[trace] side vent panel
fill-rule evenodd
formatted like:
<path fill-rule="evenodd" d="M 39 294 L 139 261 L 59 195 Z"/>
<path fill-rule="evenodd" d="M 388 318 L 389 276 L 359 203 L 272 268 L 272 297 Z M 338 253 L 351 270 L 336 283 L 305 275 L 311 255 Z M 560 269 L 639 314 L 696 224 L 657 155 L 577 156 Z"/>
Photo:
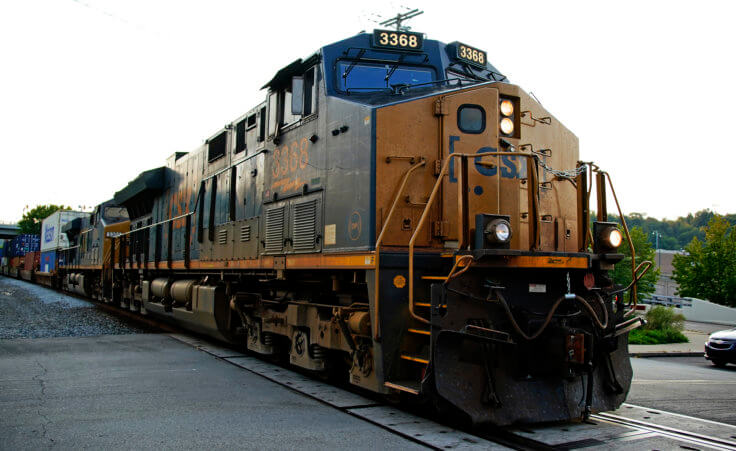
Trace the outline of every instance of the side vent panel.
<path fill-rule="evenodd" d="M 250 225 L 244 225 L 240 227 L 240 242 L 246 242 L 250 241 L 251 237 L 251 229 Z"/>
<path fill-rule="evenodd" d="M 317 213 L 316 209 L 317 203 L 316 199 L 310 201 L 294 205 L 293 223 L 292 227 L 293 233 L 293 246 L 295 252 L 299 252 L 310 251 L 314 249 L 316 242 L 316 233 Z"/>
<path fill-rule="evenodd" d="M 286 221 L 285 220 L 286 206 L 280 206 L 267 210 L 266 215 L 265 248 L 265 253 L 283 253 Z"/>
<path fill-rule="evenodd" d="M 228 241 L 228 229 L 224 228 L 218 231 L 218 244 L 221 245 L 227 245 Z"/>
<path fill-rule="evenodd" d="M 291 251 L 295 253 L 301 253 L 318 252 L 320 248 L 319 235 L 321 229 L 320 212 L 320 198 L 316 197 L 310 198 L 312 199 L 295 201 L 292 205 L 291 225 L 292 243 L 292 247 Z"/>

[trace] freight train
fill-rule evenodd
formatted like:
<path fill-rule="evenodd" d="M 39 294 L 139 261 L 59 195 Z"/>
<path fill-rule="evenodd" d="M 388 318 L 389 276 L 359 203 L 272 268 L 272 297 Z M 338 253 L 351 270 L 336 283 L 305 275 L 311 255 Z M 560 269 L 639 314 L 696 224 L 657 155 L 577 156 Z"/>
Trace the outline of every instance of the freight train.
<path fill-rule="evenodd" d="M 626 397 L 633 376 L 628 353 L 628 332 L 639 324 L 608 273 L 623 256 L 617 249 L 629 232 L 606 220 L 610 176 L 593 164 L 580 161 L 577 137 L 528 93 L 512 83 L 488 61 L 487 51 L 459 42 L 443 43 L 409 31 L 376 30 L 333 43 L 278 70 L 265 85 L 265 100 L 215 133 L 194 151 L 171 154 L 163 166 L 143 172 L 90 215 L 72 220 L 62 227 L 72 245 L 58 252 L 61 259 L 53 279 L 64 289 L 144 314 L 168 319 L 194 331 L 240 345 L 256 353 L 286 358 L 290 364 L 322 374 L 341 375 L 353 385 L 381 394 L 399 394 L 451 413 L 460 413 L 474 424 L 506 424 L 568 420 L 619 407 Z M 591 222 L 590 196 L 595 197 L 597 218 Z"/>

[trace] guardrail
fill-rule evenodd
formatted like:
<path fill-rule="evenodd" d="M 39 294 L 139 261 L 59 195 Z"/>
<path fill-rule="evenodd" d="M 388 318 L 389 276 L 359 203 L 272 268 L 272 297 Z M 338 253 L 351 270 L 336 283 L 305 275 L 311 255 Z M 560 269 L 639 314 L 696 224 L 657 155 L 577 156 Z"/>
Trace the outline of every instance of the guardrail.
<path fill-rule="evenodd" d="M 686 307 L 692 307 L 692 300 L 675 296 L 663 295 L 658 295 L 654 294 L 647 298 L 642 298 L 641 302 L 645 304 L 656 305 L 661 305 L 669 307 L 681 308 Z"/>

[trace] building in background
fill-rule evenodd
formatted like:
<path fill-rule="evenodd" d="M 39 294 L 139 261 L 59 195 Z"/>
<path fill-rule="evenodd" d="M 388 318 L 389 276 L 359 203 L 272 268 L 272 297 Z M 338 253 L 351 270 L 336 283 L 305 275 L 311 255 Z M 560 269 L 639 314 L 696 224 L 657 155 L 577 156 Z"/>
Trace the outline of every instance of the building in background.
<path fill-rule="evenodd" d="M 673 271 L 673 266 L 672 264 L 674 255 L 685 253 L 682 251 L 666 250 L 658 249 L 656 253 L 654 265 L 660 269 L 660 276 L 655 287 L 655 295 L 672 296 L 677 296 L 678 284 L 672 279 Z"/>

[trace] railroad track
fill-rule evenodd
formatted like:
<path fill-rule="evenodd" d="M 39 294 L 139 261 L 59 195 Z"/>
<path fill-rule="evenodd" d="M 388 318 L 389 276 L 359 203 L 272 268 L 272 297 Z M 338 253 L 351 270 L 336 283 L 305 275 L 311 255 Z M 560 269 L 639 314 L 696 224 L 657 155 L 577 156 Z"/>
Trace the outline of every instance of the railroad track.
<path fill-rule="evenodd" d="M 699 447 L 703 447 L 709 449 L 736 450 L 736 440 L 705 435 L 681 429 L 661 425 L 650 422 L 633 419 L 606 412 L 591 416 L 596 420 L 608 422 L 645 430 L 667 437 Z M 628 406 L 624 404 L 624 409 Z M 669 413 L 667 412 L 658 411 L 664 413 Z M 717 423 L 722 426 L 724 424 Z"/>
<path fill-rule="evenodd" d="M 452 427 L 431 419 L 387 404 L 379 397 L 357 391 L 351 388 L 329 384 L 289 367 L 270 362 L 263 359 L 194 335 L 164 321 L 69 293 L 64 294 L 90 302 L 106 312 L 166 333 L 174 339 L 337 409 L 432 449 L 578 449 L 598 447 L 638 449 L 736 450 L 736 426 L 625 403 L 619 411 L 595 414 L 589 422 L 570 423 L 512 428 L 496 428 L 480 431 Z M 657 422 L 649 421 L 656 418 Z"/>

